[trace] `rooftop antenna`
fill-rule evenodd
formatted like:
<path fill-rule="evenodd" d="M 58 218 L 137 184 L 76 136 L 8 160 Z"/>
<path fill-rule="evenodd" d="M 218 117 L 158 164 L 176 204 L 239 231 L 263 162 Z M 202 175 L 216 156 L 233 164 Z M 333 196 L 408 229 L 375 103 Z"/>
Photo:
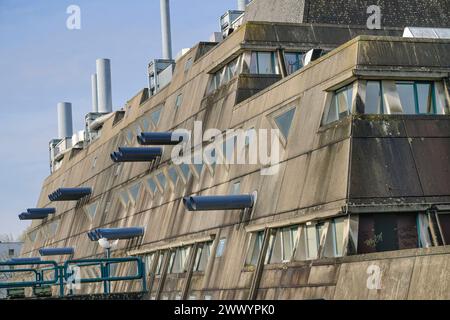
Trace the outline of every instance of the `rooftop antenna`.
<path fill-rule="evenodd" d="M 172 51 L 171 36 L 170 13 L 170 7 L 169 0 L 160 0 L 161 21 L 162 43 L 162 49 L 163 59 L 172 60 Z"/>
<path fill-rule="evenodd" d="M 103 113 L 112 113 L 112 99 L 111 76 L 111 63 L 109 59 L 97 59 L 96 62 L 97 86 L 98 98 L 98 112 Z"/>
<path fill-rule="evenodd" d="M 58 122 L 58 138 L 61 139 L 72 137 L 73 133 L 72 116 L 72 104 L 68 102 L 62 102 L 57 104 Z"/>
<path fill-rule="evenodd" d="M 91 77 L 91 83 L 92 101 L 92 112 L 97 113 L 98 111 L 98 98 L 97 79 L 97 74 L 92 74 Z"/>

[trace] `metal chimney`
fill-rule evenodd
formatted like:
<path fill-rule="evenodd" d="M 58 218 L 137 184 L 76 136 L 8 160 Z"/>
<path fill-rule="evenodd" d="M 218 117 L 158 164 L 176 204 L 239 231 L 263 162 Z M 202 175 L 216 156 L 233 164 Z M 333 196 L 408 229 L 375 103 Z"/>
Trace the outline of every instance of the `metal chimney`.
<path fill-rule="evenodd" d="M 171 36 L 170 13 L 170 9 L 169 0 L 160 0 L 161 21 L 162 43 L 162 47 L 163 59 L 172 59 L 172 51 Z"/>
<path fill-rule="evenodd" d="M 103 113 L 112 113 L 112 99 L 111 78 L 111 74 L 110 59 L 97 59 L 96 62 L 97 79 L 98 101 L 98 112 Z"/>
<path fill-rule="evenodd" d="M 92 76 L 91 74 L 91 83 L 92 101 L 92 112 L 98 113 L 98 98 L 97 79 L 97 74 L 93 74 Z"/>
<path fill-rule="evenodd" d="M 246 6 L 248 2 L 247 0 L 238 0 L 238 10 L 241 11 L 245 11 L 246 7 Z"/>
<path fill-rule="evenodd" d="M 59 139 L 71 138 L 73 134 L 72 115 L 72 104 L 67 102 L 62 102 L 57 104 L 58 122 L 58 135 Z"/>

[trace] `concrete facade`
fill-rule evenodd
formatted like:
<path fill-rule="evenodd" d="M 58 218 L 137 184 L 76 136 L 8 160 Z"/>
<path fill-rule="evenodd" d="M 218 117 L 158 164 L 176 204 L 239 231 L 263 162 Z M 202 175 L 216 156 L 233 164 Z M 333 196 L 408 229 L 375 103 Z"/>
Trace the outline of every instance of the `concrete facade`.
<path fill-rule="evenodd" d="M 105 122 L 98 138 L 82 150 L 73 150 L 65 155 L 61 167 L 44 181 L 37 207 L 56 206 L 57 215 L 33 223 L 22 252 L 22 256 L 35 256 L 40 247 L 75 247 L 75 258 L 103 257 L 104 253 L 98 244 L 89 240 L 86 233 L 97 227 L 144 226 L 146 231 L 142 238 L 119 242 L 112 256 L 141 256 L 147 260 L 149 299 L 448 299 L 450 290 L 450 251 L 442 232 L 436 230 L 433 219 L 449 210 L 450 108 L 450 41 L 399 38 L 399 29 L 369 31 L 359 27 L 257 22 L 247 22 L 216 47 L 200 43 L 178 60 L 171 83 L 149 99 L 146 88 L 128 101 L 125 107 Z M 150 163 L 113 164 L 109 155 L 120 146 L 136 146 L 137 126 L 147 123 L 146 131 L 170 131 L 180 128 L 193 130 L 195 121 L 203 121 L 203 129 L 276 129 L 275 117 L 293 108 L 295 109 L 288 137 L 280 138 L 282 146 L 279 169 L 275 175 L 262 175 L 263 165 L 204 165 L 200 172 L 190 165 L 190 177 L 171 161 L 171 147 L 165 147 L 162 158 Z M 434 115 L 365 114 L 367 82 L 376 80 L 388 89 L 398 81 L 426 81 L 435 83 L 440 112 Z M 407 215 L 418 214 L 429 217 L 432 236 L 429 244 L 401 250 L 367 253 L 360 253 L 363 243 L 359 240 L 366 216 L 387 214 L 401 214 L 398 228 L 411 238 Z M 321 225 L 317 258 L 305 259 L 300 254 L 278 263 L 265 262 L 269 250 L 279 229 L 296 226 L 300 240 L 310 225 Z M 303 52 L 319 46 L 328 53 L 290 75 L 277 74 L 263 75 L 249 73 L 251 52 L 272 52 L 281 70 L 286 52 Z M 239 210 L 190 212 L 183 206 L 182 197 L 190 195 L 215 195 L 230 194 L 238 181 L 240 193 L 258 192 L 257 204 L 248 213 Z M 325 125 L 323 120 L 337 89 L 353 86 L 349 115 Z M 48 195 L 59 187 L 93 187 L 93 193 L 89 198 L 74 202 L 49 203 Z M 214 75 L 237 57 L 241 57 L 241 71 L 215 90 L 207 90 Z M 342 254 L 332 253 L 333 222 L 344 218 Z M 184 272 L 170 272 L 173 255 L 185 246 L 190 248 Z M 387 90 L 383 97 L 389 110 L 402 109 L 398 92 Z M 208 258 L 202 270 L 194 270 L 197 254 L 206 244 L 210 245 Z M 375 289 L 368 286 L 368 270 L 373 266 L 378 267 L 381 284 Z M 113 283 L 113 292 L 130 292 L 139 290 L 140 283 Z M 140 183 L 139 195 L 126 203 L 120 199 L 121 193 Z M 160 182 L 154 191 L 146 181 L 157 178 L 160 173 L 166 176 L 165 187 Z M 101 284 L 83 286 L 82 294 L 101 293 Z M 263 242 L 254 262 L 252 253 L 259 233 Z M 115 271 L 124 276 L 132 271 L 125 264 Z M 179 178 L 174 182 L 170 179 L 169 170 L 175 168 Z M 89 206 L 97 204 L 95 214 L 89 214 Z M 189 69 L 185 67 L 190 58 L 193 62 Z M 155 115 L 160 112 L 160 118 L 155 122 Z M 423 154 L 434 155 L 433 160 Z"/>

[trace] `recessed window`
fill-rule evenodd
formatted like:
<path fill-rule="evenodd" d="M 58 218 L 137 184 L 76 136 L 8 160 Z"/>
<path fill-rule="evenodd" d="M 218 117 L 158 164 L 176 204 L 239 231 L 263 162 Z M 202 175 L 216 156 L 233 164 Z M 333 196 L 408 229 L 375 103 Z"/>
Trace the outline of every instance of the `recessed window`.
<path fill-rule="evenodd" d="M 273 52 L 252 52 L 251 58 L 250 69 L 250 74 L 278 74 L 278 70 L 276 62 L 275 53 Z"/>
<path fill-rule="evenodd" d="M 203 170 L 204 164 L 202 163 L 198 164 L 194 164 L 194 167 L 196 171 L 199 178 L 201 177 L 201 174 Z"/>
<path fill-rule="evenodd" d="M 34 231 L 28 233 L 29 240 L 30 239 L 33 243 L 36 239 L 38 234 L 38 230 L 34 230 Z"/>
<path fill-rule="evenodd" d="M 135 136 L 132 130 L 131 129 L 127 129 L 126 132 L 126 139 L 128 143 L 129 145 L 130 143 L 130 145 L 134 143 L 134 138 Z"/>
<path fill-rule="evenodd" d="M 383 114 L 384 112 L 383 90 L 382 89 L 381 81 L 367 81 L 366 90 L 365 113 L 366 114 Z"/>
<path fill-rule="evenodd" d="M 59 220 L 55 220 L 57 221 L 53 221 L 48 225 L 47 230 L 47 237 L 49 238 L 53 238 L 55 235 L 58 229 L 59 225 Z"/>
<path fill-rule="evenodd" d="M 157 190 L 157 186 L 153 178 L 148 178 L 146 179 L 147 183 L 147 184 L 152 193 L 155 194 Z"/>
<path fill-rule="evenodd" d="M 175 108 L 177 109 L 181 106 L 182 102 L 182 96 L 183 98 L 182 94 L 178 94 L 176 98 L 175 104 Z"/>
<path fill-rule="evenodd" d="M 97 157 L 94 157 L 92 164 L 92 169 L 94 169 L 96 165 L 97 161 Z"/>
<path fill-rule="evenodd" d="M 353 102 L 353 84 L 351 84 L 334 92 L 330 103 L 324 119 L 324 124 L 328 124 L 341 119 L 351 114 Z"/>
<path fill-rule="evenodd" d="M 219 241 L 216 251 L 216 257 L 222 257 L 225 250 L 227 239 L 225 238 L 221 238 Z"/>
<path fill-rule="evenodd" d="M 193 62 L 193 58 L 191 57 L 186 61 L 184 69 L 184 72 L 187 72 L 192 66 Z"/>
<path fill-rule="evenodd" d="M 304 53 L 292 52 L 286 52 L 284 56 L 285 58 L 285 62 L 287 74 L 289 75 L 295 72 L 303 67 L 303 61 Z"/>
<path fill-rule="evenodd" d="M 436 105 L 434 87 L 434 83 L 430 82 L 399 81 L 398 81 L 396 84 L 401 103 L 402 104 L 403 114 L 436 114 Z"/>
<path fill-rule="evenodd" d="M 441 232 L 442 233 L 442 237 L 446 245 L 450 245 L 450 212 L 442 212 L 438 214 L 439 223 Z"/>
<path fill-rule="evenodd" d="M 419 243 L 417 225 L 417 214 L 413 213 L 392 214 L 388 213 L 379 213 L 375 214 L 363 214 L 359 215 L 358 246 L 357 250 L 358 254 L 399 250 L 417 248 Z"/>
<path fill-rule="evenodd" d="M 85 207 L 85 211 L 88 216 L 92 222 L 93 219 L 94 221 L 95 216 L 97 212 L 98 204 L 100 203 L 96 202 L 93 202 L 95 203 L 90 204 Z"/>
<path fill-rule="evenodd" d="M 193 271 L 196 272 L 202 272 L 206 270 L 206 267 L 210 256 L 211 246 L 212 244 L 213 243 L 210 242 L 206 243 L 200 244 L 197 250 L 196 258 L 194 263 L 194 267 Z"/>
<path fill-rule="evenodd" d="M 133 202 L 136 203 L 136 202 L 138 198 L 141 186 L 141 184 L 140 182 L 133 185 L 129 188 L 129 192 Z"/>
<path fill-rule="evenodd" d="M 162 254 L 161 252 L 158 257 L 157 267 L 156 270 L 155 274 L 158 275 L 160 275 L 162 271 L 162 267 L 164 256 L 163 252 Z"/>
<path fill-rule="evenodd" d="M 161 116 L 162 108 L 159 108 L 159 109 L 151 113 L 151 120 L 154 126 L 155 126 L 156 128 L 159 123 L 160 118 Z"/>
<path fill-rule="evenodd" d="M 162 190 L 164 190 L 166 187 L 167 181 L 166 176 L 162 173 L 160 173 L 156 175 L 157 179 Z"/>
<path fill-rule="evenodd" d="M 251 240 L 249 249 L 246 260 L 246 265 L 249 265 L 256 266 L 258 262 L 259 256 L 261 252 L 263 243 L 264 234 L 263 230 L 259 232 L 251 234 Z"/>
<path fill-rule="evenodd" d="M 211 76 L 207 91 L 209 93 L 228 83 L 234 77 L 239 74 L 241 58 L 238 57 L 216 72 Z"/>
<path fill-rule="evenodd" d="M 8 254 L 10 257 L 15 255 L 15 250 L 13 249 L 8 249 Z"/>
<path fill-rule="evenodd" d="M 144 132 L 148 131 L 150 128 L 150 121 L 147 117 L 143 117 L 140 122 L 141 122 L 141 126 Z"/>
<path fill-rule="evenodd" d="M 289 262 L 292 258 L 297 240 L 298 226 L 291 226 L 293 227 L 284 228 L 276 230 L 275 234 L 272 235 L 270 240 L 268 253 L 268 257 L 267 261 L 271 264 L 276 263 Z"/>
<path fill-rule="evenodd" d="M 188 164 L 182 163 L 183 164 L 179 164 L 181 165 L 179 166 L 182 173 L 186 181 L 188 180 L 191 174 L 191 171 Z"/>
<path fill-rule="evenodd" d="M 319 258 L 319 250 L 322 237 L 325 227 L 324 223 L 310 223 L 302 226 L 302 232 L 298 247 L 295 255 L 295 259 L 300 261 L 305 260 L 313 260 Z"/>
<path fill-rule="evenodd" d="M 130 199 L 128 192 L 124 189 L 125 190 L 120 191 L 119 196 L 119 198 L 123 206 L 126 207 L 129 205 Z"/>
<path fill-rule="evenodd" d="M 287 139 L 289 134 L 290 129 L 291 127 L 295 112 L 295 108 L 293 108 L 279 115 L 274 117 L 274 120 L 277 126 L 285 139 Z"/>
<path fill-rule="evenodd" d="M 174 186 L 175 186 L 178 180 L 178 176 L 179 177 L 176 169 L 174 168 L 176 167 L 170 167 L 168 170 L 168 175 L 170 179 Z"/>
<path fill-rule="evenodd" d="M 169 273 L 176 274 L 182 273 L 186 272 L 187 267 L 187 263 L 191 247 L 190 246 L 186 246 L 186 247 L 177 248 L 172 254 L 171 256 Z"/>

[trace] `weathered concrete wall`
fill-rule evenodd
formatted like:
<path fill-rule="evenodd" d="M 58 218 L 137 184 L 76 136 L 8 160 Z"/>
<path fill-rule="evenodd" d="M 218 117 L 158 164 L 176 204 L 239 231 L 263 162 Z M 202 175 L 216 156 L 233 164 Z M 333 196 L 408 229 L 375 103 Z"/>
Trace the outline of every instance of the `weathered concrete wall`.
<path fill-rule="evenodd" d="M 399 1 L 385 0 L 276 0 L 254 0 L 247 7 L 245 20 L 250 21 L 264 21 L 281 22 L 304 23 L 313 23 L 355 25 L 366 26 L 368 18 L 372 14 L 367 14 L 367 8 L 372 5 L 380 5 L 382 16 L 381 27 L 396 27 L 403 28 L 407 26 L 440 27 L 450 27 L 450 17 L 447 12 L 450 12 L 450 5 L 449 1 L 443 0 L 403 0 Z"/>

